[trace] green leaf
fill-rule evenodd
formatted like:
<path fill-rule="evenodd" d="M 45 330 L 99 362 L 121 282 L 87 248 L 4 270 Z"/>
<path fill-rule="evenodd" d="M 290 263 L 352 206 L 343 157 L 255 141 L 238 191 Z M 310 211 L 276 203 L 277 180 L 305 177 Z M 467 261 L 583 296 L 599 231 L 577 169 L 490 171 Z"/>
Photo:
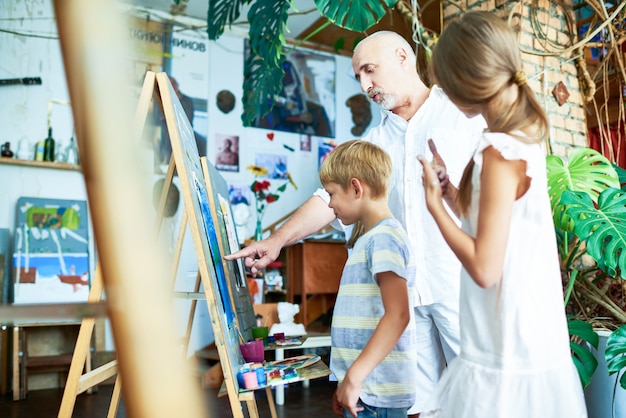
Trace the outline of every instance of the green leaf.
<path fill-rule="evenodd" d="M 336 25 L 346 29 L 358 32 L 364 32 L 379 21 L 384 17 L 388 9 L 394 7 L 398 0 L 315 0 L 316 5 L 321 14 L 327 18 Z"/>
<path fill-rule="evenodd" d="M 284 192 L 286 189 L 288 183 L 284 183 L 279 187 L 278 186 L 277 191 L 282 192 Z"/>
<path fill-rule="evenodd" d="M 335 42 L 333 46 L 333 50 L 336 52 L 344 48 L 345 44 L 345 38 L 343 37 L 339 37 Z"/>
<path fill-rule="evenodd" d="M 591 378 L 597 367 L 598 363 L 596 358 L 587 347 L 574 341 L 570 341 L 570 346 L 572 354 L 572 359 L 578 371 L 583 387 L 587 386 L 591 380 Z M 585 341 L 597 349 L 599 338 L 597 334 L 589 323 L 576 319 L 568 319 L 568 330 L 571 337 L 576 337 Z"/>
<path fill-rule="evenodd" d="M 208 3 L 207 28 L 207 32 L 210 40 L 216 40 L 223 34 L 225 26 L 229 26 L 239 18 L 242 6 L 251 2 L 251 0 L 210 0 Z"/>
<path fill-rule="evenodd" d="M 249 38 L 250 44 L 250 52 L 245 62 L 243 87 L 244 95 L 242 101 L 244 109 L 242 120 L 245 126 L 252 126 L 255 118 L 264 116 L 270 111 L 273 104 L 273 98 L 279 94 L 282 87 L 282 80 L 284 76 L 282 65 L 285 59 L 283 52 L 286 43 L 283 32 L 288 16 L 290 0 L 257 0 L 249 10 L 248 17 L 250 24 Z"/>
<path fill-rule="evenodd" d="M 619 181 L 622 186 L 623 191 L 626 186 L 626 170 L 620 167 L 616 164 L 612 162 L 613 167 L 616 171 L 618 175 Z"/>
<path fill-rule="evenodd" d="M 596 260 L 600 269 L 614 277 L 620 277 L 626 270 L 626 193 L 617 188 L 608 188 L 600 194 L 596 208 L 589 194 L 584 192 L 573 192 L 567 191 L 562 194 L 561 204 L 565 205 L 567 215 L 571 217 L 574 223 L 574 232 L 581 240 L 586 242 L 586 252 Z"/>
<path fill-rule="evenodd" d="M 585 341 L 590 344 L 597 349 L 599 344 L 599 338 L 598 334 L 594 330 L 590 323 L 581 320 L 575 319 L 568 319 L 568 329 L 570 336 L 574 336 Z"/>
<path fill-rule="evenodd" d="M 586 348 L 580 345 L 570 341 L 570 346 L 572 353 L 572 358 L 577 370 L 583 387 L 585 387 L 589 384 L 598 364 L 597 360 L 591 352 Z"/>
<path fill-rule="evenodd" d="M 567 165 L 559 156 L 551 155 L 546 157 L 548 184 L 549 193 L 555 226 L 566 231 L 571 231 L 572 225 L 569 219 L 565 214 L 565 210 L 560 204 L 562 195 L 566 190 L 588 192 L 595 203 L 600 193 L 607 187 L 619 187 L 619 180 L 615 170 L 608 159 L 598 152 L 590 148 L 575 148 L 568 158 Z"/>

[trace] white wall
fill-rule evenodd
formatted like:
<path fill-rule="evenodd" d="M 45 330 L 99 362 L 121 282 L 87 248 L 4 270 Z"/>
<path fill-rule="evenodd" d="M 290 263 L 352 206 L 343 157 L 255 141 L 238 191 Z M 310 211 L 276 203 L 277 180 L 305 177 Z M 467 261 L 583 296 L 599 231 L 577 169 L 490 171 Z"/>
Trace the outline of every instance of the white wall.
<path fill-rule="evenodd" d="M 68 102 L 69 98 L 51 0 L 5 0 L 0 3 L 1 28 L 6 31 L 0 32 L 0 80 L 28 77 L 41 77 L 43 85 L 0 85 L 0 101 L 2 108 L 0 115 L 0 143 L 10 141 L 12 150 L 16 151 L 20 140 L 26 141 L 28 149 L 33 150 L 35 142 L 47 137 L 49 105 L 52 110 L 50 122 L 54 129 L 53 135 L 61 148 L 67 145 L 73 133 L 73 121 L 70 107 L 62 104 L 48 104 L 52 101 Z M 254 155 L 260 151 L 289 155 L 289 168 L 299 190 L 289 187 L 278 202 L 268 206 L 264 222 L 266 226 L 292 211 L 305 201 L 318 186 L 317 172 L 318 168 L 317 142 L 321 138 L 313 137 L 311 152 L 300 151 L 300 135 L 276 131 L 273 142 L 266 139 L 267 130 L 243 127 L 241 120 L 242 107 L 243 43 L 244 34 L 227 33 L 218 41 L 209 43 L 207 70 L 209 79 L 208 128 L 208 157 L 212 162 L 215 154 L 214 137 L 216 133 L 232 133 L 240 136 L 240 171 L 236 173 L 222 172 L 228 184 L 251 184 L 253 176 L 245 167 L 254 163 Z M 80 172 L 0 164 L 0 228 L 13 229 L 15 221 L 15 204 L 19 196 L 86 199 L 85 186 Z M 359 85 L 351 74 L 349 57 L 336 56 L 336 142 L 340 143 L 352 138 L 350 131 L 353 125 L 350 110 L 345 104 L 347 98 L 360 92 Z M 226 115 L 217 109 L 215 97 L 218 91 L 228 88 L 236 97 L 236 108 Z M 184 250 L 180 272 L 181 280 L 186 280 L 197 270 L 192 246 Z M 194 336 L 197 348 L 213 337 L 207 316 L 203 315 L 198 325 L 200 336 Z M 173 224 L 165 228 L 173 241 L 178 230 Z M 378 110 L 373 108 L 372 126 L 378 122 Z M 294 149 L 294 153 L 284 150 L 283 143 Z M 250 231 L 254 229 L 254 216 L 250 221 Z M 181 326 L 185 315 L 181 315 Z M 205 22 L 197 22 L 200 27 Z"/>

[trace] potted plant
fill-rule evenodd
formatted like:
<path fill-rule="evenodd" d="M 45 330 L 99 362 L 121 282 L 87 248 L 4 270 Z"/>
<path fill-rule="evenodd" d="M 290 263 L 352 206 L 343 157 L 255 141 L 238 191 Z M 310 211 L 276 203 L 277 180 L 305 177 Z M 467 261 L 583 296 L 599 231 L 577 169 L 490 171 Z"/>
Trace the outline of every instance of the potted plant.
<path fill-rule="evenodd" d="M 575 148 L 566 160 L 553 155 L 547 157 L 548 184 L 557 238 L 563 281 L 565 302 L 571 339 L 572 357 L 577 367 L 584 387 L 590 384 L 598 363 L 590 347 L 598 348 L 599 337 L 595 330 L 604 329 L 608 338 L 605 352 L 600 358 L 606 360 L 607 368 L 601 368 L 597 371 L 608 370 L 608 375 L 619 374 L 626 366 L 626 275 L 626 190 L 621 189 L 619 185 L 626 183 L 626 171 L 616 166 L 595 150 L 588 148 Z M 626 373 L 619 380 L 620 389 L 615 381 L 614 395 L 622 391 L 626 396 Z"/>

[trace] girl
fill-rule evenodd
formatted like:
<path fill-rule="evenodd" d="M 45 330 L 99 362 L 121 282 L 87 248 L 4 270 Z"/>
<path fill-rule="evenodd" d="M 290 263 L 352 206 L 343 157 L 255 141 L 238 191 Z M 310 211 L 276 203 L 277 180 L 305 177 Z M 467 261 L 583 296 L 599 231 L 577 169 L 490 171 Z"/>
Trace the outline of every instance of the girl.
<path fill-rule="evenodd" d="M 461 354 L 449 364 L 440 382 L 432 405 L 439 405 L 439 409 L 423 416 L 460 418 L 469 417 L 559 417 L 578 418 L 587 416 L 580 380 L 570 356 L 569 345 L 556 243 L 547 190 L 545 159 L 542 142 L 546 140 L 549 128 L 547 118 L 526 81 L 515 35 L 503 20 L 488 12 L 469 12 L 453 22 L 443 31 L 432 57 L 434 75 L 439 85 L 453 102 L 468 116 L 483 115 L 488 126 L 471 161 L 466 168 L 458 191 L 446 182 L 439 166 L 432 166 L 421 156 L 427 205 L 449 245 L 463 264 L 460 307 L 461 329 Z M 444 207 L 442 197 L 462 216 L 462 228 L 457 226 Z M 439 157 L 433 145 L 433 153 L 437 161 Z"/>

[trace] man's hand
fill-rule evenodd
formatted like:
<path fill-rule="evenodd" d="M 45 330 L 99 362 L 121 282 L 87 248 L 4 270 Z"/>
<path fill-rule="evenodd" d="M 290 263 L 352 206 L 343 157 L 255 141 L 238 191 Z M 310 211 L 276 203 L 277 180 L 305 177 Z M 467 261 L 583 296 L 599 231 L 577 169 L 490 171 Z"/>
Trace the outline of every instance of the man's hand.
<path fill-rule="evenodd" d="M 223 259 L 230 260 L 244 258 L 244 263 L 252 275 L 254 276 L 261 270 L 265 268 L 269 264 L 277 259 L 283 246 L 270 237 L 264 240 L 254 242 L 242 249 L 229 255 L 225 255 Z"/>

